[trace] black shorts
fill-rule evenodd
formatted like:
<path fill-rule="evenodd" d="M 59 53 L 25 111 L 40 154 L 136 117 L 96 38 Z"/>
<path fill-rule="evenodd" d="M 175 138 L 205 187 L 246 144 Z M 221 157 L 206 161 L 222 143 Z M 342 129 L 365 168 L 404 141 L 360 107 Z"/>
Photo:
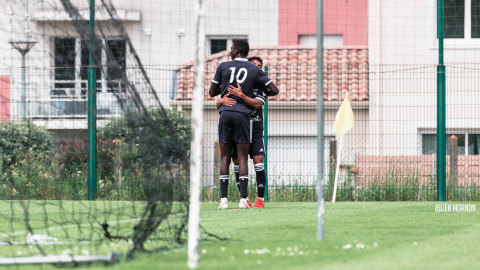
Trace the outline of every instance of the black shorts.
<path fill-rule="evenodd" d="M 265 156 L 265 154 L 264 137 L 260 135 L 255 136 L 255 134 L 252 138 L 252 141 L 249 153 L 251 160 L 255 156 Z M 235 143 L 232 148 L 232 153 L 231 157 L 235 159 L 237 158 L 237 148 Z"/>
<path fill-rule="evenodd" d="M 219 143 L 225 143 L 232 142 L 244 144 L 245 143 L 251 143 L 252 139 L 252 123 L 250 116 L 246 116 L 241 113 L 233 111 L 223 111 L 220 115 L 218 127 Z"/>

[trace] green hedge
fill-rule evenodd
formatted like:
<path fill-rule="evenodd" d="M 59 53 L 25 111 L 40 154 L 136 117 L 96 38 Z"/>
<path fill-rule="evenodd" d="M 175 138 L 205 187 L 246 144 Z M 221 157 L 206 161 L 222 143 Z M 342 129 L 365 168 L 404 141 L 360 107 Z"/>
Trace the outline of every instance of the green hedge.
<path fill-rule="evenodd" d="M 163 153 L 165 158 L 175 163 L 183 159 L 186 154 L 188 156 L 192 137 L 191 126 L 191 120 L 187 112 L 174 110 L 157 108 L 148 110 L 148 118 L 143 111 L 135 112 L 127 114 L 108 123 L 104 128 L 99 131 L 99 136 L 102 141 L 111 141 L 118 139 L 129 147 L 137 146 L 146 154 L 152 146 L 152 150 L 157 151 L 160 144 L 163 145 Z M 130 157 L 134 159 L 139 157 Z"/>
<path fill-rule="evenodd" d="M 97 147 L 97 186 L 99 199 L 126 199 L 141 200 L 146 198 L 145 179 L 151 180 L 148 190 L 159 188 L 171 190 L 175 192 L 184 188 L 184 181 L 169 181 L 174 174 L 176 179 L 185 179 L 185 162 L 189 152 L 191 136 L 191 121 L 187 113 L 170 110 L 153 109 L 148 111 L 148 117 L 142 112 L 131 113 L 112 120 L 103 128 L 98 130 Z M 1 152 L 0 199 L 69 199 L 86 197 L 87 159 L 87 142 L 75 143 L 62 142 L 56 149 L 55 141 L 46 128 L 26 121 L 16 124 L 0 123 L 0 148 Z M 167 168 L 165 163 L 169 161 L 173 164 Z M 172 183 L 180 186 L 173 188 Z"/>
<path fill-rule="evenodd" d="M 31 122 L 25 120 L 19 123 L 0 123 L 0 137 L 1 161 L 4 167 L 16 163 L 14 152 L 25 152 L 29 151 L 40 152 L 53 152 L 55 145 L 55 139 L 53 138 L 45 127 L 35 125 Z"/>

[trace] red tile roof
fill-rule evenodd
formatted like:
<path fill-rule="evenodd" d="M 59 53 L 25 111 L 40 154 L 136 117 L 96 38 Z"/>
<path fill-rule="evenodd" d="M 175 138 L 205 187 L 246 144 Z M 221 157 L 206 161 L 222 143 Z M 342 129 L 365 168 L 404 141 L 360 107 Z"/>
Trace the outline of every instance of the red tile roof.
<path fill-rule="evenodd" d="M 272 97 L 268 100 L 287 101 L 315 101 L 317 97 L 317 52 L 316 47 L 308 46 L 265 46 L 261 47 L 252 47 L 248 56 L 260 56 L 263 60 L 264 66 L 268 66 L 268 75 L 278 87 L 280 91 L 278 96 Z M 348 91 L 351 101 L 359 101 L 368 100 L 369 79 L 368 74 L 368 50 L 366 46 L 339 46 L 324 48 L 324 91 L 323 98 L 327 101 L 342 101 Z M 177 91 L 177 100 L 191 100 L 194 82 L 194 70 L 193 61 L 179 66 L 180 73 Z M 205 100 L 214 100 L 207 94 L 212 79 L 219 64 L 230 60 L 229 51 L 223 51 L 206 57 L 205 82 Z"/>

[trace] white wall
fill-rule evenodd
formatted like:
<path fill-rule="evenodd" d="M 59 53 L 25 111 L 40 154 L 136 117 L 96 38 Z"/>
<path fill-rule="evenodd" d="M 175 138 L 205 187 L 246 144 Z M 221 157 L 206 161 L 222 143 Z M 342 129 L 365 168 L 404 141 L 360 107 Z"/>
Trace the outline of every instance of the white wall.
<path fill-rule="evenodd" d="M 438 63 L 437 15 L 436 0 L 413 0 L 399 1 L 371 0 L 369 3 L 369 20 L 368 24 L 369 42 L 369 64 L 434 64 Z M 480 39 L 474 39 L 468 38 L 470 32 L 466 29 L 465 34 L 466 38 L 462 39 L 445 39 L 445 62 L 476 62 L 480 61 Z M 466 0 L 467 5 L 471 0 Z M 465 10 L 469 10 L 468 6 Z M 466 19 L 466 23 L 470 20 Z"/>
<path fill-rule="evenodd" d="M 114 5 L 117 9 L 141 11 L 141 22 L 130 26 L 129 34 L 134 42 L 135 48 L 140 53 L 143 64 L 172 63 L 182 63 L 194 60 L 196 39 L 196 33 L 194 1 L 185 0 L 171 1 L 156 1 L 146 2 L 138 1 L 113 0 Z M 229 36 L 247 36 L 250 44 L 254 46 L 261 45 L 278 45 L 278 0 L 251 0 L 237 1 L 209 0 L 206 14 L 206 36 Z M 149 27 L 152 31 L 151 36 L 147 36 L 143 31 Z M 181 28 L 185 29 L 185 36 L 179 36 L 177 32 Z"/>
<path fill-rule="evenodd" d="M 368 154 L 375 155 L 421 155 L 421 129 L 436 128 L 436 95 L 437 91 L 436 76 L 436 67 L 438 59 L 437 18 L 436 0 L 414 0 L 398 1 L 370 0 L 369 5 L 369 24 L 370 104 L 369 116 L 370 122 Z M 479 78 L 477 70 L 479 65 L 466 63 L 480 63 L 480 39 L 469 39 L 467 33 L 465 39 L 445 39 L 446 91 L 447 109 L 446 107 L 447 130 L 464 129 L 474 129 L 480 133 L 480 116 L 478 108 L 480 104 Z"/>
<path fill-rule="evenodd" d="M 194 2 L 188 0 L 161 1 L 111 0 L 117 10 L 135 11 L 140 13 L 140 22 L 124 22 L 124 26 L 138 53 L 143 64 L 182 63 L 194 60 L 196 37 Z M 278 45 L 278 0 L 254 0 L 234 1 L 208 0 L 206 23 L 206 36 L 246 36 L 252 46 L 267 45 Z M 24 3 L 28 3 L 32 7 L 28 10 L 30 18 L 38 18 L 42 12 L 53 11 L 63 12 L 63 7 L 59 0 L 36 1 L 30 0 L 0 0 L 5 9 L 0 10 L 2 14 L 0 32 L 1 48 L 6 50 L 0 51 L 0 59 L 6 59 L 10 61 L 1 61 L 0 66 L 11 67 L 11 61 L 17 62 L 20 58 L 10 54 L 10 45 L 6 41 L 23 35 L 25 12 Z M 34 32 L 37 40 L 47 42 L 49 36 L 69 36 L 76 35 L 71 23 L 64 24 L 60 21 L 54 21 L 38 23 L 30 21 L 30 30 Z M 41 54 L 50 53 L 49 49 L 38 44 L 29 55 L 30 58 L 38 58 Z M 88 1 L 71 0 L 83 12 L 88 8 Z M 177 32 L 181 28 L 185 29 L 185 36 L 179 36 Z M 97 21 L 97 27 L 102 29 L 102 21 Z M 147 35 L 145 31 L 146 28 L 151 29 L 151 35 Z M 37 66 L 45 65 L 44 61 L 37 64 Z"/>
<path fill-rule="evenodd" d="M 147 69 L 147 73 L 163 105 L 169 107 L 172 72 L 180 64 L 194 60 L 196 44 L 196 32 L 194 2 L 189 0 L 147 1 L 121 0 L 111 0 L 117 10 L 139 13 L 140 21 L 124 20 L 123 24 L 142 63 Z M 39 42 L 27 55 L 27 67 L 36 69 L 27 72 L 27 100 L 50 100 L 50 91 L 53 85 L 53 37 L 79 37 L 71 21 L 65 21 L 61 18 L 68 18 L 59 0 L 36 1 L 32 0 L 0 0 L 0 5 L 7 8 L 0 9 L 0 75 L 11 75 L 11 98 L 13 102 L 20 100 L 21 79 L 19 67 L 21 62 L 21 55 L 6 42 L 11 39 L 23 38 L 26 30 Z M 278 0 L 255 0 L 233 1 L 212 0 L 208 2 L 206 23 L 207 27 L 206 32 L 207 36 L 246 36 L 252 46 L 263 45 L 278 45 Z M 102 12 L 97 9 L 97 35 L 115 36 L 119 33 L 108 27 L 109 22 L 102 20 Z M 88 12 L 88 0 L 70 0 L 82 12 Z M 45 14 L 52 14 L 52 10 L 56 12 L 53 20 L 49 19 L 45 20 Z M 179 37 L 178 32 L 180 28 L 185 29 L 185 35 Z M 126 65 L 137 65 L 131 57 Z M 16 111 L 15 106 L 11 106 L 13 115 Z M 25 24 L 25 18 L 27 14 L 30 19 Z M 147 34 L 147 29 L 151 29 L 151 34 Z M 141 76 L 137 71 L 134 77 Z M 152 100 L 146 97 L 146 103 Z"/>

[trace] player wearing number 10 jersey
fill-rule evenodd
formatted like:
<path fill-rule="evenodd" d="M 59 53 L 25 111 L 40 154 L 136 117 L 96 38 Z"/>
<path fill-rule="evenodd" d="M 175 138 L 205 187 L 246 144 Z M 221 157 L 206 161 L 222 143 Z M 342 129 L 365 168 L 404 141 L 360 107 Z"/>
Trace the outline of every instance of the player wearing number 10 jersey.
<path fill-rule="evenodd" d="M 264 156 L 266 155 L 263 135 L 264 131 L 263 120 L 263 113 L 261 107 L 256 110 L 256 113 L 252 114 L 252 118 L 253 124 L 252 141 L 249 154 L 253 161 L 255 169 L 257 185 L 257 199 L 253 208 L 264 208 L 264 197 L 266 185 L 266 177 L 264 169 Z M 265 100 L 267 95 L 275 95 L 269 92 L 265 85 L 257 84 L 254 93 L 257 99 Z M 237 155 L 236 150 L 236 146 L 235 144 L 232 153 L 232 158 L 234 165 L 234 170 L 238 188 L 240 189 L 239 170 Z M 237 100 L 231 99 L 226 95 L 216 103 L 218 109 L 222 106 L 231 106 L 235 104 Z M 263 68 L 263 61 L 259 56 L 249 57 L 248 61 L 260 68 Z M 240 89 L 238 88 L 229 90 L 230 94 L 241 98 L 245 98 Z M 247 196 L 247 204 L 251 205 L 251 204 Z"/>
<path fill-rule="evenodd" d="M 248 166 L 247 162 L 252 138 L 252 128 L 251 113 L 262 106 L 265 100 L 261 99 L 255 99 L 254 90 L 256 83 L 264 85 L 274 93 L 278 93 L 278 89 L 271 80 L 261 69 L 246 60 L 249 50 L 249 44 L 244 40 L 237 40 L 232 44 L 231 51 L 232 61 L 221 63 L 218 67 L 215 75 L 210 87 L 209 94 L 213 97 L 220 88 L 221 98 L 228 94 L 228 90 L 230 86 L 241 87 L 242 92 L 245 97 L 241 98 L 231 95 L 230 97 L 236 99 L 236 104 L 232 106 L 222 106 L 220 109 L 220 116 L 218 128 L 221 157 L 220 178 L 222 198 L 220 208 L 223 209 L 228 208 L 228 203 L 227 194 L 228 188 L 229 168 L 233 143 L 237 144 L 237 153 L 239 165 L 240 187 L 241 198 L 239 208 L 249 208 L 246 200 L 247 196 L 248 178 Z"/>

